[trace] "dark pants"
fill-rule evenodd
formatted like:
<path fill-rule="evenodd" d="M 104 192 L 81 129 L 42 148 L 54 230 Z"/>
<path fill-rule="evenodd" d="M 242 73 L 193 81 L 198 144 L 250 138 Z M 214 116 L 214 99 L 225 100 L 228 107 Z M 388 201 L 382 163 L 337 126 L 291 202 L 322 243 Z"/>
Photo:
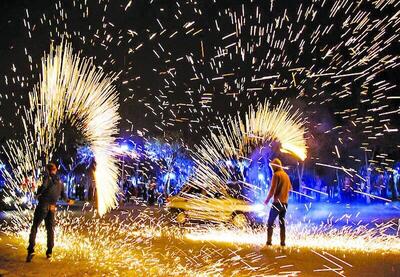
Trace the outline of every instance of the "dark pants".
<path fill-rule="evenodd" d="M 285 203 L 274 202 L 272 205 L 269 215 L 267 226 L 267 234 L 268 232 L 267 244 L 271 244 L 272 241 L 273 229 L 274 222 L 279 215 L 280 236 L 281 244 L 282 245 L 286 244 L 285 243 L 285 218 L 286 212 L 288 205 Z"/>
<path fill-rule="evenodd" d="M 149 190 L 148 193 L 148 201 L 149 205 L 153 205 L 155 202 L 155 191 L 153 190 Z"/>
<path fill-rule="evenodd" d="M 342 203 L 348 204 L 352 202 L 352 191 L 350 190 L 342 190 Z"/>
<path fill-rule="evenodd" d="M 31 229 L 29 240 L 28 252 L 30 253 L 34 252 L 35 243 L 38 227 L 44 219 L 47 233 L 47 252 L 45 253 L 51 254 L 54 246 L 54 238 L 55 216 L 55 211 L 49 211 L 49 205 L 45 204 L 39 203 L 35 210 L 34 215 L 33 223 Z"/>

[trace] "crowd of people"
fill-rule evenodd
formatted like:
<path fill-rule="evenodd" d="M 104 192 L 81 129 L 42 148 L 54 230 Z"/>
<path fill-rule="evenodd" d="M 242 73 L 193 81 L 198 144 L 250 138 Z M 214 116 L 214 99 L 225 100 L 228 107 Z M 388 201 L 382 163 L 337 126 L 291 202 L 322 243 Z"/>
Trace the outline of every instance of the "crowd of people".
<path fill-rule="evenodd" d="M 396 201 L 400 200 L 400 167 L 394 168 L 396 169 L 383 171 L 371 168 L 362 169 L 358 172 L 347 173 L 339 170 L 332 176 L 328 176 L 321 174 L 305 174 L 300 177 L 294 169 L 289 173 L 293 186 L 291 197 L 293 201 L 302 203 L 311 202 L 318 202 L 343 203 L 347 204 L 354 203 L 362 203 L 366 204 L 384 202 Z M 145 179 L 143 178 L 126 178 L 121 184 L 120 203 L 128 203 L 134 199 L 141 199 L 149 205 L 163 205 L 165 198 L 171 193 L 164 193 L 175 189 L 173 185 L 166 187 L 162 178 L 149 177 Z M 93 200 L 93 186 L 88 178 L 75 178 L 76 183 L 66 186 L 67 196 L 73 199 L 84 201 L 89 201 Z M 21 183 L 21 190 L 28 192 L 35 191 L 35 183 L 33 177 L 28 177 Z M 269 178 L 262 178 L 262 183 L 258 184 L 264 194 L 269 189 Z M 177 194 L 175 190 L 172 194 Z"/>
<path fill-rule="evenodd" d="M 398 170 L 388 171 L 383 171 L 370 170 L 366 171 L 360 171 L 360 174 L 349 175 L 345 173 L 337 174 L 335 180 L 326 180 L 325 176 L 316 175 L 315 177 L 301 178 L 300 183 L 298 178 L 294 178 L 293 187 L 294 193 L 293 198 L 297 201 L 301 202 L 312 201 L 321 201 L 343 203 L 347 204 L 352 203 L 362 203 L 366 204 L 382 202 L 387 202 L 400 200 L 400 175 Z"/>
<path fill-rule="evenodd" d="M 126 180 L 123 182 L 121 195 L 121 199 L 123 203 L 128 203 L 134 199 L 142 199 L 146 203 L 151 206 L 156 204 L 161 205 L 163 202 L 163 194 L 158 188 L 156 178 L 149 178 L 147 182 L 144 182 L 140 180 L 138 182 L 134 182 Z"/>

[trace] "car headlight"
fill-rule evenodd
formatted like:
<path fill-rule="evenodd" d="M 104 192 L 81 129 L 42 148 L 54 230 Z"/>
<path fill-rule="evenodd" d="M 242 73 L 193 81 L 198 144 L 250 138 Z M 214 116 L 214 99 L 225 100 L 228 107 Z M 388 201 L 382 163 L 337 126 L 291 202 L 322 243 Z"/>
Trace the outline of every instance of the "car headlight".
<path fill-rule="evenodd" d="M 264 206 L 263 204 L 254 204 L 256 205 L 252 205 L 252 210 L 257 212 L 259 211 L 263 211 L 265 207 Z"/>
<path fill-rule="evenodd" d="M 266 215 L 267 214 L 266 209 L 266 207 L 262 204 L 254 204 L 256 205 L 252 205 L 252 210 L 258 215 L 256 216 L 262 217 Z"/>

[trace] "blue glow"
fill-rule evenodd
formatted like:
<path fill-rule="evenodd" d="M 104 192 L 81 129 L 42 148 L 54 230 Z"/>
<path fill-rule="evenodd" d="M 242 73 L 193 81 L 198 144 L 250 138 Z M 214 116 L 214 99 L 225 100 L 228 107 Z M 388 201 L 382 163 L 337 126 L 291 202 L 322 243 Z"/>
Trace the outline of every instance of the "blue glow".
<path fill-rule="evenodd" d="M 155 139 L 148 141 L 145 145 L 145 151 L 146 157 L 154 163 L 153 172 L 152 176 L 157 176 L 157 183 L 159 191 L 164 191 L 165 189 L 171 194 L 176 194 L 187 181 L 194 171 L 194 163 L 184 146 L 178 143 L 171 143 L 163 141 L 159 139 Z"/>
<path fill-rule="evenodd" d="M 258 217 L 262 217 L 261 218 L 266 216 L 267 214 L 267 207 L 264 205 L 260 203 L 252 205 L 251 209 L 256 213 Z"/>
<path fill-rule="evenodd" d="M 169 180 L 170 181 L 176 180 L 176 174 L 174 172 L 170 172 L 166 174 L 165 174 L 163 178 L 163 181 L 166 182 Z"/>
<path fill-rule="evenodd" d="M 93 161 L 94 157 L 94 155 L 90 147 L 86 146 L 82 146 L 77 149 L 77 153 L 76 166 L 82 164 L 86 166 L 87 167 L 91 165 Z"/>
<path fill-rule="evenodd" d="M 121 145 L 121 150 L 125 152 L 129 151 L 129 145 L 125 143 Z"/>
<path fill-rule="evenodd" d="M 135 176 L 132 176 L 131 178 L 131 182 L 134 187 L 138 186 L 137 185 L 137 181 Z"/>

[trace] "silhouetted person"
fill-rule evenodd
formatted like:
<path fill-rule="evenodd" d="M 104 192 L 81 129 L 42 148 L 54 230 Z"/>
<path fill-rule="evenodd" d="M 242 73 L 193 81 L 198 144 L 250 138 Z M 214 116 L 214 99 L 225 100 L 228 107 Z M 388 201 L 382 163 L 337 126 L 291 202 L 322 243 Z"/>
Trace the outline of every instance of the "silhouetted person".
<path fill-rule="evenodd" d="M 264 203 L 268 204 L 271 198 L 273 197 L 273 201 L 271 209 L 269 215 L 267 226 L 267 231 L 268 235 L 267 240 L 267 245 L 272 245 L 273 226 L 275 220 L 279 215 L 280 236 L 281 246 L 285 246 L 285 217 L 288 204 L 289 193 L 292 188 L 291 183 L 289 177 L 283 169 L 281 161 L 279 159 L 275 158 L 270 164 L 274 173 L 271 182 L 271 186 L 267 197 Z"/>
<path fill-rule="evenodd" d="M 154 204 L 156 200 L 155 196 L 156 190 L 156 181 L 153 177 L 149 185 L 148 190 L 148 203 L 149 205 L 153 205 Z"/>
<path fill-rule="evenodd" d="M 400 178 L 399 169 L 396 169 L 393 174 L 392 178 L 392 182 L 394 193 L 391 194 L 396 196 L 395 197 L 394 200 L 400 199 Z"/>
<path fill-rule="evenodd" d="M 55 164 L 51 163 L 46 166 L 46 174 L 43 181 L 43 184 L 39 187 L 37 192 L 38 204 L 35 210 L 29 240 L 28 253 L 26 261 L 30 262 L 34 255 L 34 248 L 38 227 L 44 219 L 47 233 L 47 249 L 46 254 L 47 258 L 51 258 L 52 252 L 54 245 L 54 234 L 55 222 L 56 202 L 61 197 L 70 205 L 73 201 L 68 200 L 64 190 L 64 186 L 57 175 L 57 168 Z"/>
<path fill-rule="evenodd" d="M 343 183 L 343 188 L 341 194 L 342 192 L 342 202 L 346 203 L 344 204 L 350 204 L 348 203 L 352 202 L 352 196 L 353 186 L 352 182 L 350 178 L 346 176 Z"/>

